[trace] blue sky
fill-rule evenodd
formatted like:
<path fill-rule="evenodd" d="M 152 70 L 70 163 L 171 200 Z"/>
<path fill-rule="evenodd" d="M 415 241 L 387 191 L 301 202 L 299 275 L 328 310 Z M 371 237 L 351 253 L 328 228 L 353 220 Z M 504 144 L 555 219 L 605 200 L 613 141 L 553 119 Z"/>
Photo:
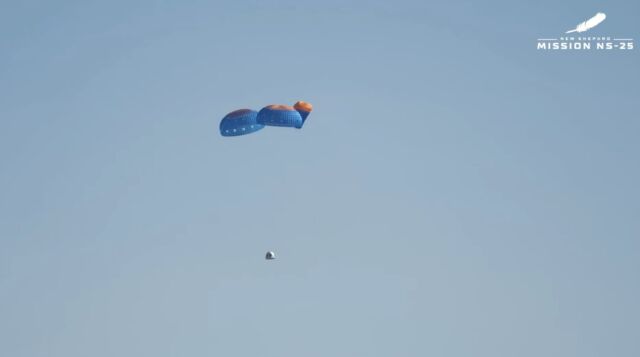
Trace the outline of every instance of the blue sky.
<path fill-rule="evenodd" d="M 0 356 L 214 356 L 637 356 L 640 352 L 640 222 L 639 110 L 640 74 L 638 51 L 536 52 L 536 38 L 560 35 L 601 10 L 608 18 L 592 33 L 637 38 L 640 5 L 628 1 L 426 2 L 257 1 L 111 1 L 28 1 L 3 4 L 0 10 Z M 257 109 L 271 103 L 292 104 L 298 100 L 310 101 L 315 108 L 302 130 L 270 128 L 246 137 L 222 138 L 216 130 L 225 113 L 244 107 Z M 263 258 L 266 250 L 275 250 L 279 260 L 267 263 Z"/>

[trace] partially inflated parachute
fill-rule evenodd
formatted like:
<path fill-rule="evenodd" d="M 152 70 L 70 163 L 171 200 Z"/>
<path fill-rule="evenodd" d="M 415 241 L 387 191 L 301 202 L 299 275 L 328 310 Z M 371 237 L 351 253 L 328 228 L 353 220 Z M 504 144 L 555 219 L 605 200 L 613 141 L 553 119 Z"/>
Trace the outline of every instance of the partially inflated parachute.
<path fill-rule="evenodd" d="M 301 128 L 303 122 L 300 113 L 290 106 L 284 105 L 270 105 L 261 109 L 258 113 L 257 121 L 261 124 L 269 126 L 292 127 Z"/>
<path fill-rule="evenodd" d="M 243 109 L 232 112 L 226 115 L 222 120 L 220 124 L 220 132 L 222 136 L 237 136 L 252 133 L 261 129 L 265 126 L 291 127 L 301 129 L 312 109 L 312 105 L 306 102 L 298 101 L 293 106 L 281 105 L 270 105 L 263 108 L 258 112 L 248 109 Z"/>
<path fill-rule="evenodd" d="M 227 114 L 220 123 L 220 132 L 222 136 L 236 136 L 243 135 L 255 132 L 264 128 L 264 125 L 257 123 L 257 112 L 249 109 L 240 109 Z"/>
<path fill-rule="evenodd" d="M 270 105 L 263 108 L 259 111 L 257 119 L 258 123 L 269 126 L 291 127 L 298 128 L 302 128 L 304 121 L 312 110 L 312 106 L 308 103 L 300 101 L 293 106 L 281 105 Z"/>
<path fill-rule="evenodd" d="M 311 104 L 303 101 L 299 101 L 294 104 L 294 107 L 299 114 L 301 115 L 303 124 L 313 108 Z"/>

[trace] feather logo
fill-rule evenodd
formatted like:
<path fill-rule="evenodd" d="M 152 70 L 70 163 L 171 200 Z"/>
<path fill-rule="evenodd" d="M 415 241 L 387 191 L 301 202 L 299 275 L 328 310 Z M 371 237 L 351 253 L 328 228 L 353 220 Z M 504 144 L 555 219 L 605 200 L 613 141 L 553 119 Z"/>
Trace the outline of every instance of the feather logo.
<path fill-rule="evenodd" d="M 591 18 L 577 25 L 575 29 L 567 31 L 566 33 L 571 33 L 576 32 L 581 33 L 589 30 L 595 27 L 605 20 L 606 18 L 606 14 L 601 12 L 599 12 Z"/>
<path fill-rule="evenodd" d="M 591 50 L 599 52 L 606 51 L 623 51 L 628 52 L 633 50 L 635 46 L 633 37 L 603 35 L 605 34 L 590 35 L 586 36 L 581 34 L 600 25 L 608 16 L 602 12 L 597 12 L 595 15 L 585 21 L 580 23 L 574 28 L 565 32 L 570 35 L 551 36 L 537 39 L 536 50 L 553 51 L 565 51 L 567 50 L 585 52 Z M 577 36 L 573 34 L 577 32 Z M 596 30 L 595 32 L 601 32 Z"/>

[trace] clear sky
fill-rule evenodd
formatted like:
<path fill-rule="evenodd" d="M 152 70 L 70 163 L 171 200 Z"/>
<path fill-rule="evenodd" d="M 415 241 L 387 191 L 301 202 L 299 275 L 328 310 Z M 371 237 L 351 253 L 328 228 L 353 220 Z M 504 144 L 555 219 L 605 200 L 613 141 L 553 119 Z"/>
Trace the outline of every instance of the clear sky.
<path fill-rule="evenodd" d="M 0 355 L 9 357 L 252 356 L 617 356 L 640 356 L 640 110 L 640 51 L 543 52 L 535 50 L 536 38 L 558 36 L 602 10 L 608 18 L 589 34 L 639 38 L 640 4 L 636 1 L 390 1 L 60 1 L 4 1 L 0 6 Z M 218 134 L 219 119 L 234 109 L 309 100 L 315 108 L 302 130 L 270 128 L 246 137 L 224 138 Z M 275 262 L 264 261 L 267 249 L 279 254 Z"/>

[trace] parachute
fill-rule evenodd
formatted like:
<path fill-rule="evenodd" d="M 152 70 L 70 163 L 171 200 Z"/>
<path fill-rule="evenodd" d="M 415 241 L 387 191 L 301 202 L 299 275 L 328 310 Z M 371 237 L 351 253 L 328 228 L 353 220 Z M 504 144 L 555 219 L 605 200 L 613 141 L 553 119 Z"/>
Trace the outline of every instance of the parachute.
<path fill-rule="evenodd" d="M 302 128 L 303 121 L 299 112 L 294 109 L 294 107 L 283 105 L 270 105 L 259 110 L 257 119 L 258 123 L 269 126 L 293 127 L 298 128 Z"/>
<path fill-rule="evenodd" d="M 270 105 L 263 108 L 258 112 L 248 109 L 243 109 L 232 112 L 226 115 L 222 120 L 220 124 L 220 132 L 222 136 L 237 136 L 252 133 L 262 129 L 266 126 L 291 127 L 301 129 L 312 109 L 312 105 L 306 102 L 298 101 L 293 106 L 281 105 Z"/>
<path fill-rule="evenodd" d="M 301 116 L 304 125 L 304 122 L 312 110 L 312 108 L 313 108 L 311 104 L 303 101 L 299 101 L 294 104 L 294 107 L 298 112 Z"/>
<path fill-rule="evenodd" d="M 249 134 L 260 130 L 264 128 L 264 125 L 257 123 L 257 112 L 249 109 L 239 109 L 228 114 L 220 121 L 220 132 L 222 136 L 237 136 Z"/>
<path fill-rule="evenodd" d="M 265 259 L 268 260 L 275 260 L 275 253 L 272 251 L 268 251 L 265 256 Z"/>

